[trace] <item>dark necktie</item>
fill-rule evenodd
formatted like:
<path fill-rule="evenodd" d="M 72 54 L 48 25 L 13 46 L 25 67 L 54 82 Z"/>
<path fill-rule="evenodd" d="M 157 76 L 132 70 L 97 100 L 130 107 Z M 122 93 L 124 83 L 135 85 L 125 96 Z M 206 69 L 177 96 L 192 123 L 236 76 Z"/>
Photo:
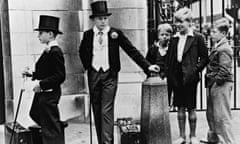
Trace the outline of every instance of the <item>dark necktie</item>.
<path fill-rule="evenodd" d="M 99 37 L 98 41 L 101 46 L 103 42 L 103 32 L 101 30 L 99 33 L 98 31 Z"/>

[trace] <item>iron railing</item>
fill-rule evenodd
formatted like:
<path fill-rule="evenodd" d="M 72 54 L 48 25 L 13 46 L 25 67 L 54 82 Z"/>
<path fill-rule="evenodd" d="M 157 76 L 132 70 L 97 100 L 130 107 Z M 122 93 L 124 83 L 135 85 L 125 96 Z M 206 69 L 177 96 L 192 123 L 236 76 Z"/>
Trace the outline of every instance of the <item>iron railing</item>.
<path fill-rule="evenodd" d="M 156 38 L 156 30 L 158 25 L 166 22 L 172 24 L 174 28 L 173 18 L 173 14 L 178 8 L 186 6 L 190 8 L 192 7 L 192 4 L 197 2 L 199 5 L 199 17 L 195 19 L 198 21 L 199 25 L 199 32 L 203 33 L 204 34 L 206 39 L 209 43 L 208 48 L 209 46 L 209 50 L 211 49 L 212 45 L 212 43 L 209 35 L 209 31 L 207 31 L 203 25 L 202 5 L 203 1 L 204 0 L 148 0 L 148 41 L 150 46 Z M 210 12 L 207 17 L 207 21 L 209 21 L 211 26 L 213 23 L 218 18 L 226 16 L 225 10 L 226 12 L 227 10 L 227 14 L 233 17 L 233 37 L 229 36 L 228 35 L 229 41 L 233 41 L 234 60 L 233 63 L 234 82 L 233 89 L 232 109 L 240 109 L 240 99 L 238 102 L 237 91 L 240 84 L 238 81 L 238 68 L 240 65 L 239 50 L 240 52 L 239 34 L 240 32 L 238 32 L 237 27 L 238 22 L 237 17 L 237 11 L 240 6 L 240 1 L 238 0 L 231 0 L 231 4 L 226 6 L 226 2 L 228 5 L 229 1 L 230 0 L 222 0 L 222 10 L 220 15 L 218 14 L 219 15 L 214 14 L 214 6 L 213 0 L 205 0 L 210 3 Z M 203 83 L 204 80 L 202 75 L 202 78 L 199 86 L 198 95 L 198 104 L 197 109 L 200 110 L 205 110 L 206 106 L 206 92 Z M 175 1 L 177 1 L 179 5 L 176 8 L 174 5 Z"/>

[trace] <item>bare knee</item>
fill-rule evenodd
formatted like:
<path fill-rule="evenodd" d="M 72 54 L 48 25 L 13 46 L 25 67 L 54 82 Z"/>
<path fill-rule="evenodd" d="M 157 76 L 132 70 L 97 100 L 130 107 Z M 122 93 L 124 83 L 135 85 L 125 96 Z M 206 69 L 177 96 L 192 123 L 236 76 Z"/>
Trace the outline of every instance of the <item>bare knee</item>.
<path fill-rule="evenodd" d="M 185 120 L 186 118 L 185 108 L 180 108 L 182 107 L 178 108 L 178 120 Z"/>
<path fill-rule="evenodd" d="M 196 122 L 197 120 L 196 112 L 195 109 L 190 109 L 189 111 L 188 109 L 189 117 L 188 118 L 190 122 Z"/>

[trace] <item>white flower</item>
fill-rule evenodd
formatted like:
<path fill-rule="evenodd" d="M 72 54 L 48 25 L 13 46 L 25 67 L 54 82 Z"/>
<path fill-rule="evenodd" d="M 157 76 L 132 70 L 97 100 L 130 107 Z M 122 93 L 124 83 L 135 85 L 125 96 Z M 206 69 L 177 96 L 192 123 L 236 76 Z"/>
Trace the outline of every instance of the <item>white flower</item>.
<path fill-rule="evenodd" d="M 112 32 L 111 35 L 112 39 L 117 39 L 118 37 L 118 33 L 116 32 Z"/>

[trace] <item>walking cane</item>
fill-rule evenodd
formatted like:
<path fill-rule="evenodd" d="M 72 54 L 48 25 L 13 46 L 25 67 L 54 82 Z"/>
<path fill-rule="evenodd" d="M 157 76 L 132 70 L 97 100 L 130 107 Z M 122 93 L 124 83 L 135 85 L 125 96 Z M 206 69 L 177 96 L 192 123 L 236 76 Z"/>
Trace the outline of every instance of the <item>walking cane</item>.
<path fill-rule="evenodd" d="M 13 126 L 10 138 L 10 143 L 8 144 L 12 144 L 13 137 L 14 131 L 16 127 L 16 123 L 19 111 L 22 98 L 23 92 L 25 91 L 24 87 L 22 87 L 20 91 L 20 94 L 17 107 L 16 114 L 13 122 Z M 25 78 L 24 76 L 23 82 L 23 86 L 24 86 L 24 83 L 26 79 Z"/>
<path fill-rule="evenodd" d="M 92 102 L 91 101 L 91 97 L 89 95 L 90 101 L 89 111 L 90 125 L 90 144 L 92 144 L 92 119 L 91 112 L 92 110 L 91 106 Z"/>

